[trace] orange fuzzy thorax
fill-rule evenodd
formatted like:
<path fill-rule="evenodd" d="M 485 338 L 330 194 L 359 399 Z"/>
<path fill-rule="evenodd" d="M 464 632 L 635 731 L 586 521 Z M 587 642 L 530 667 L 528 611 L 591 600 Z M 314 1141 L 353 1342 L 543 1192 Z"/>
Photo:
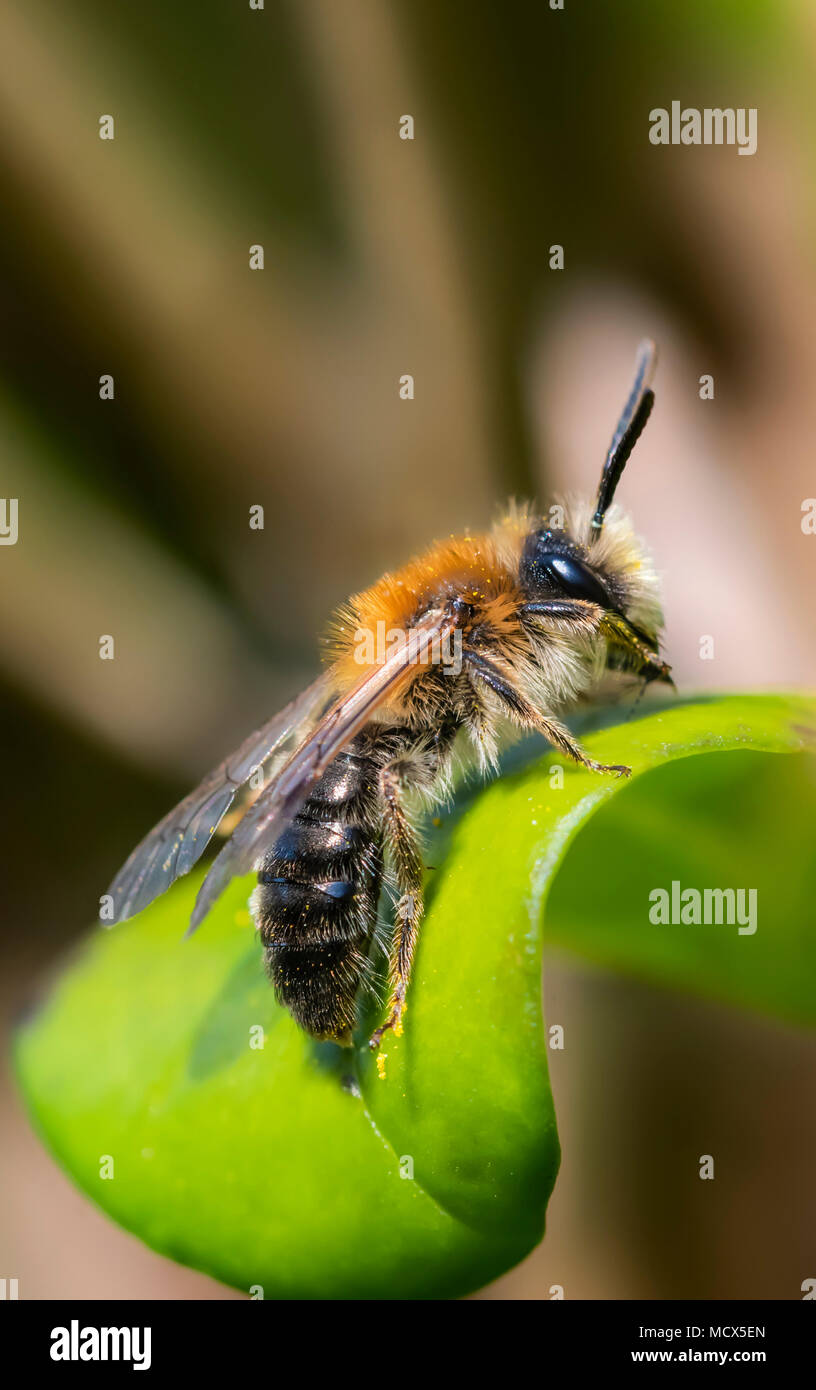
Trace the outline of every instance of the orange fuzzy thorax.
<path fill-rule="evenodd" d="M 454 537 L 438 543 L 398 570 L 387 573 L 374 585 L 352 597 L 334 616 L 327 638 L 329 657 L 334 662 L 340 690 L 351 687 L 361 676 L 369 663 L 360 660 L 360 635 L 368 632 L 374 636 L 408 630 L 419 615 L 456 597 L 474 606 L 474 623 L 489 622 L 514 637 L 518 629 L 515 613 L 517 599 L 515 577 L 502 557 L 493 535 Z M 407 671 L 403 691 L 422 668 Z M 398 712 L 399 699 L 392 701 L 392 712 Z"/>

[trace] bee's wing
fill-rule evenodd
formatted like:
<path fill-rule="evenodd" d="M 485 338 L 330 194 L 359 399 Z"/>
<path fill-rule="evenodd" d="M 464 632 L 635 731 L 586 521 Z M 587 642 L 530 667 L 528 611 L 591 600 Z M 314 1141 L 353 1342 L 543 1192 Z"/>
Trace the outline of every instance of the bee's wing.
<path fill-rule="evenodd" d="M 253 772 L 283 744 L 318 718 L 332 692 L 332 675 L 327 671 L 269 722 L 249 736 L 238 749 L 207 776 L 202 783 L 165 816 L 132 852 L 107 891 L 113 900 L 115 922 L 122 921 L 136 914 L 162 893 L 178 878 L 188 872 L 201 856 L 237 793 Z"/>
<path fill-rule="evenodd" d="M 335 702 L 311 734 L 292 755 L 279 774 L 263 791 L 214 860 L 198 894 L 191 920 L 188 934 L 195 930 L 232 877 L 250 872 L 265 849 L 297 813 L 313 784 L 318 780 L 337 754 L 369 720 L 404 676 L 409 667 L 420 661 L 433 642 L 441 642 L 454 630 L 455 622 L 449 614 L 437 610 L 410 630 L 404 642 L 390 653 L 384 662 L 366 673 L 353 688 Z"/>

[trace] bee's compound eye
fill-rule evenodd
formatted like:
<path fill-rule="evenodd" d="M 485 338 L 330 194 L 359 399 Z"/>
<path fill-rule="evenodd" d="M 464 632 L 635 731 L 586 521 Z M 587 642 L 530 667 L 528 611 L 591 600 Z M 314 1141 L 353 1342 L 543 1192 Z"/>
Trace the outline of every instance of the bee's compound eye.
<path fill-rule="evenodd" d="M 572 597 L 588 601 L 605 608 L 610 606 L 610 595 L 596 574 L 580 560 L 573 556 L 561 554 L 551 554 L 545 558 L 545 569 L 556 583 L 558 587 Z"/>
<path fill-rule="evenodd" d="M 565 596 L 593 603 L 605 609 L 614 607 L 613 599 L 602 577 L 576 553 L 578 547 L 568 534 L 549 528 L 542 528 L 527 537 L 522 553 L 519 577 L 522 589 L 531 600 Z"/>

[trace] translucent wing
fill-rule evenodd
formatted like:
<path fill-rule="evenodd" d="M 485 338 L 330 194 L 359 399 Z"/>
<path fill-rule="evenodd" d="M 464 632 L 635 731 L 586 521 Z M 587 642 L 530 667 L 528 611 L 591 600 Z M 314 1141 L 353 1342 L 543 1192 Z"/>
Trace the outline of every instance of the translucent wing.
<path fill-rule="evenodd" d="M 236 751 L 208 775 L 201 784 L 164 817 L 132 852 L 108 890 L 113 899 L 115 921 L 122 921 L 136 914 L 167 889 L 175 880 L 188 872 L 201 856 L 241 787 L 256 769 L 289 739 L 299 734 L 320 716 L 332 692 L 332 674 L 326 672 L 269 722 L 249 736 Z"/>
<path fill-rule="evenodd" d="M 313 784 L 318 780 L 337 754 L 367 722 L 412 666 L 421 662 L 434 642 L 442 643 L 457 625 L 450 613 L 439 610 L 430 614 L 409 631 L 401 645 L 391 651 L 383 663 L 366 672 L 358 683 L 332 706 L 309 737 L 295 752 L 278 775 L 264 790 L 214 860 L 198 894 L 189 930 L 194 931 L 232 877 L 250 872 L 265 849 L 297 813 Z"/>

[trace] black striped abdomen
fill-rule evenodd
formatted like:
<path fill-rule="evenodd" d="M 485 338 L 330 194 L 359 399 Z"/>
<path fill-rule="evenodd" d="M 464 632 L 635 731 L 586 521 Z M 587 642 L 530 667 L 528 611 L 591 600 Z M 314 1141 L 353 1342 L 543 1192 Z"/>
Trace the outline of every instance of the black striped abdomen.
<path fill-rule="evenodd" d="M 376 822 L 378 760 L 370 755 L 371 741 L 359 735 L 333 762 L 313 789 L 302 809 L 264 858 L 253 900 L 254 913 L 266 952 L 267 968 L 278 999 L 311 1036 L 349 1042 L 355 1019 L 355 1006 L 375 925 L 382 875 L 382 852 Z"/>

